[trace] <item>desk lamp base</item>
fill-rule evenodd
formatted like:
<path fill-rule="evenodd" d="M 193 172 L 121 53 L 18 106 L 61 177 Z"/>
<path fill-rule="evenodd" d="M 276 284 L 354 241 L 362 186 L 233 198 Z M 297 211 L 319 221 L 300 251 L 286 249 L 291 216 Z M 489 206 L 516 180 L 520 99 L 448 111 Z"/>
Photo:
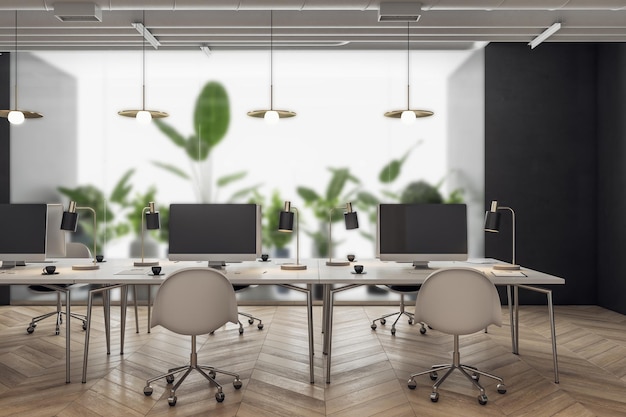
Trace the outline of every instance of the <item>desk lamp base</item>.
<path fill-rule="evenodd" d="M 307 268 L 307 266 L 306 265 L 294 264 L 284 264 L 280 266 L 282 270 L 306 270 Z"/>
<path fill-rule="evenodd" d="M 520 268 L 520 266 L 515 264 L 496 264 L 491 267 L 495 270 L 519 270 Z"/>
<path fill-rule="evenodd" d="M 159 266 L 159 262 L 157 261 L 136 261 L 135 263 L 134 261 L 134 266 L 139 267 L 144 267 Z"/>
<path fill-rule="evenodd" d="M 336 261 L 328 260 L 330 261 L 326 261 L 326 265 L 329 266 L 349 266 L 351 262 L 347 261 Z"/>
<path fill-rule="evenodd" d="M 72 270 L 96 270 L 100 269 L 100 266 L 96 264 L 82 264 L 80 265 L 72 265 Z"/>

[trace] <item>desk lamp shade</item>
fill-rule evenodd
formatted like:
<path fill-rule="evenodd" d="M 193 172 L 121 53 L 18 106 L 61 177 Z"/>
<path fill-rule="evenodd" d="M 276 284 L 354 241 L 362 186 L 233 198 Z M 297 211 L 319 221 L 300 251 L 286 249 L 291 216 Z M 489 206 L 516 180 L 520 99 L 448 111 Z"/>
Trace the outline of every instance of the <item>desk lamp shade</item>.
<path fill-rule="evenodd" d="M 142 209 L 142 214 L 141 247 L 141 261 L 134 262 L 134 266 L 158 266 L 160 262 L 156 261 L 145 261 L 144 256 L 144 241 L 145 229 L 151 230 L 155 230 L 160 229 L 160 219 L 159 212 L 155 208 L 155 203 L 150 201 L 148 205 Z M 143 218 L 145 214 L 145 222 Z"/>
<path fill-rule="evenodd" d="M 512 260 L 511 264 L 497 264 L 493 266 L 493 269 L 500 270 L 519 270 L 520 266 L 516 264 L 515 257 L 515 234 L 516 230 L 515 217 L 515 213 L 512 208 L 503 206 L 498 206 L 498 203 L 495 199 L 491 204 L 490 210 L 485 213 L 484 230 L 487 232 L 491 232 L 498 233 L 500 229 L 500 217 L 501 213 L 497 210 L 507 210 L 511 212 L 512 216 Z"/>
<path fill-rule="evenodd" d="M 294 215 L 295 213 L 296 225 L 296 264 L 285 264 L 281 265 L 281 270 L 305 270 L 307 269 L 306 265 L 299 265 L 299 224 L 298 226 L 299 219 L 297 209 L 296 207 L 292 207 L 290 201 L 285 201 L 284 206 L 284 210 L 279 213 L 279 220 L 278 231 L 283 232 L 293 232 L 294 228 Z M 293 208 L 294 212 L 291 211 Z"/>
<path fill-rule="evenodd" d="M 335 209 L 344 209 L 344 221 L 346 230 L 351 230 L 355 229 L 359 227 L 358 222 L 357 212 L 352 210 L 352 204 L 349 202 L 344 205 L 346 206 L 338 207 L 334 208 L 329 211 L 329 223 L 328 244 L 329 258 L 326 262 L 326 266 L 349 266 L 351 262 L 347 261 L 332 261 L 332 214 Z"/>
<path fill-rule="evenodd" d="M 93 234 L 94 232 L 93 240 L 93 254 L 94 258 L 92 264 L 86 264 L 72 265 L 72 270 L 94 270 L 99 269 L 96 257 L 97 251 L 96 240 L 97 226 L 96 213 L 94 209 L 90 207 L 78 207 L 75 201 L 70 201 L 68 208 L 68 210 L 63 213 L 60 229 L 69 231 L 76 232 L 77 228 L 78 217 L 77 210 L 82 210 L 82 209 L 91 211 L 93 215 Z"/>

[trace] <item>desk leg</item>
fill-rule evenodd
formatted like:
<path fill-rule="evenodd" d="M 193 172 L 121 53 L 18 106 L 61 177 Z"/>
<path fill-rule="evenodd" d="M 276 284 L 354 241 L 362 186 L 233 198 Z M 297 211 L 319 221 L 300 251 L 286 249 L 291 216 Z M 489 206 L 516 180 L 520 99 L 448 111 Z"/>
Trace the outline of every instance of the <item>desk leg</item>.
<path fill-rule="evenodd" d="M 71 336 L 70 331 L 71 325 L 70 327 L 71 309 L 71 302 L 70 291 L 66 289 L 65 293 L 66 303 L 66 383 L 70 383 L 70 344 Z"/>
<path fill-rule="evenodd" d="M 332 339 L 332 319 L 333 315 L 334 295 L 332 291 L 329 291 L 328 308 L 327 312 L 328 316 L 326 331 L 324 335 L 327 345 L 326 347 L 327 349 L 326 353 L 327 355 L 326 383 L 330 384 L 331 366 L 331 361 Z M 326 284 L 326 286 L 330 287 L 330 284 Z"/>
<path fill-rule="evenodd" d="M 308 327 L 309 349 L 309 356 L 310 378 L 310 383 L 314 383 L 314 363 L 313 359 L 314 351 L 314 345 L 313 318 L 313 303 L 312 299 L 313 289 L 313 285 L 308 283 L 306 289 L 296 286 L 289 284 L 280 284 L 282 287 L 297 291 L 306 293 L 307 299 L 307 311 Z"/>
<path fill-rule="evenodd" d="M 507 297 L 509 313 L 510 321 L 511 342 L 512 350 L 513 354 L 518 354 L 517 343 L 517 335 L 518 329 L 516 325 L 517 321 L 516 320 L 517 311 L 514 299 L 512 293 L 512 286 L 507 284 Z"/>
<path fill-rule="evenodd" d="M 329 343 L 328 330 L 332 323 L 330 323 L 332 319 L 332 313 L 330 310 L 331 301 L 330 303 L 332 284 L 323 284 L 323 288 L 322 315 L 322 330 L 324 335 L 323 342 L 323 353 L 324 355 L 328 354 L 329 350 Z"/>
<path fill-rule="evenodd" d="M 107 350 L 107 355 L 110 355 L 110 350 L 111 352 L 110 345 L 110 294 L 108 290 L 102 292 L 103 304 L 104 319 L 105 329 L 106 344 Z"/>
<path fill-rule="evenodd" d="M 93 297 L 94 293 L 93 291 L 89 291 L 88 300 L 87 312 L 86 317 L 86 325 L 85 338 L 84 349 L 83 366 L 82 383 L 86 383 L 87 364 L 88 358 L 88 354 L 90 335 L 91 320 L 92 314 Z"/>
<path fill-rule="evenodd" d="M 542 288 L 524 285 L 519 285 L 519 288 L 542 293 L 546 294 L 547 298 L 549 319 L 550 321 L 551 333 L 553 360 L 555 383 L 559 383 L 558 361 L 556 339 L 555 321 L 552 295 L 552 291 Z"/>
<path fill-rule="evenodd" d="M 152 291 L 152 285 L 148 285 L 148 292 L 147 309 L 148 307 L 147 316 L 147 323 L 148 321 L 147 328 L 147 333 L 151 333 L 151 311 Z"/>
<path fill-rule="evenodd" d="M 126 317 L 127 302 L 128 290 L 128 285 L 123 285 L 120 290 L 121 294 L 120 309 L 121 326 L 120 343 L 120 355 L 124 354 L 125 331 Z M 136 308 L 136 298 L 135 300 L 135 310 Z M 137 313 L 137 310 L 134 311 Z M 138 333 L 138 326 L 137 331 Z"/>
<path fill-rule="evenodd" d="M 132 285 L 133 291 L 134 305 L 135 319 L 136 329 L 136 333 L 139 333 L 139 329 L 138 312 L 138 307 L 137 303 L 138 303 L 137 285 Z"/>

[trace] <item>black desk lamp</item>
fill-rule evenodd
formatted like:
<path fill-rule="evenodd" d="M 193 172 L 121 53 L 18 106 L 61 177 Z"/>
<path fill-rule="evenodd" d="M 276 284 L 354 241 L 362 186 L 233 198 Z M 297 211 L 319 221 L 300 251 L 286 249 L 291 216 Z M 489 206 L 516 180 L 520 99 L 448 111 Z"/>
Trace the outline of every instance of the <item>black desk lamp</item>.
<path fill-rule="evenodd" d="M 134 266 L 146 267 L 149 266 L 158 266 L 160 262 L 156 261 L 150 261 L 146 262 L 144 259 L 144 241 L 145 229 L 151 230 L 155 230 L 160 229 L 160 219 L 159 212 L 155 210 L 155 203 L 150 201 L 148 206 L 142 209 L 142 219 L 141 223 L 142 227 L 141 236 L 141 261 L 134 262 Z M 148 210 L 148 213 L 145 211 Z"/>
<path fill-rule="evenodd" d="M 512 216 L 512 264 L 497 264 L 493 266 L 493 269 L 504 270 L 519 270 L 520 266 L 515 263 L 515 231 L 516 227 L 515 222 L 515 213 L 512 208 L 504 206 L 498 206 L 497 200 L 491 201 L 491 207 L 489 211 L 487 211 L 485 215 L 484 230 L 488 232 L 492 232 L 496 233 L 499 232 L 500 224 L 500 214 L 497 210 L 507 210 L 511 212 Z"/>
<path fill-rule="evenodd" d="M 340 207 L 332 208 L 329 212 L 329 229 L 328 240 L 329 260 L 325 262 L 327 266 L 346 266 L 350 265 L 350 261 L 332 261 L 332 231 L 331 227 L 332 223 L 332 214 L 334 210 L 343 208 L 345 210 L 344 215 L 345 226 L 347 230 L 355 229 L 359 227 L 358 222 L 357 212 L 352 210 L 352 205 L 349 201 L 344 207 Z"/>
<path fill-rule="evenodd" d="M 63 213 L 61 225 L 61 229 L 74 232 L 77 230 L 78 214 L 75 210 L 90 210 L 93 214 L 93 254 L 94 258 L 92 264 L 87 264 L 73 265 L 72 270 L 95 270 L 99 269 L 99 265 L 97 264 L 96 253 L 96 240 L 97 228 L 96 213 L 94 209 L 90 207 L 77 207 L 75 201 L 70 201 L 68 210 Z"/>
<path fill-rule="evenodd" d="M 285 264 L 281 265 L 281 270 L 305 270 L 307 269 L 306 265 L 299 265 L 299 217 L 297 208 L 291 206 L 290 201 L 285 201 L 284 206 L 284 210 L 279 213 L 279 220 L 278 231 L 283 232 L 293 232 L 294 218 L 294 212 L 290 211 L 293 209 L 297 215 L 296 220 L 296 264 Z"/>

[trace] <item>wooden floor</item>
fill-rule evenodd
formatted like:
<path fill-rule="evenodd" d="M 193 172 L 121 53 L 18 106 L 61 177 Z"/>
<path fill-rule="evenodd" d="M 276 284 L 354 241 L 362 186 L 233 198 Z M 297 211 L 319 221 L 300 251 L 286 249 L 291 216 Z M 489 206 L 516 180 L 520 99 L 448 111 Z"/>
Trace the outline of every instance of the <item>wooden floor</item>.
<path fill-rule="evenodd" d="M 320 308 L 315 307 L 315 384 L 308 383 L 306 314 L 304 307 L 241 307 L 243 311 L 262 317 L 265 327 L 260 331 L 249 325 L 242 336 L 230 325 L 198 340 L 199 362 L 240 373 L 244 387 L 235 391 L 230 377 L 217 378 L 224 386 L 225 402 L 216 403 L 214 388 L 210 388 L 198 374 L 194 374 L 178 389 L 178 405 L 170 408 L 165 381 L 156 381 L 152 397 L 143 396 L 144 380 L 189 360 L 189 339 L 158 328 L 146 334 L 147 310 L 140 307 L 140 334 L 134 332 L 134 316 L 129 308 L 125 355 L 119 356 L 119 330 L 113 334 L 112 355 L 106 355 L 100 308 L 94 319 L 87 384 L 80 383 L 84 338 L 80 323 L 72 322 L 72 383 L 65 384 L 64 335 L 54 336 L 54 325 L 50 320 L 41 323 L 31 336 L 25 331 L 31 316 L 49 311 L 51 307 L 15 306 L 0 308 L 0 415 L 49 416 L 157 416 L 161 415 L 260 416 L 552 416 L 626 416 L 626 316 L 593 306 L 556 307 L 557 335 L 561 384 L 554 384 L 549 329 L 546 308 L 539 306 L 522 307 L 520 322 L 520 356 L 510 354 L 510 326 L 491 327 L 488 334 L 481 333 L 461 338 L 461 361 L 504 377 L 508 390 L 505 395 L 498 394 L 493 383 L 482 378 L 490 401 L 484 406 L 478 405 L 476 390 L 457 372 L 442 385 L 439 402 L 433 404 L 429 399 L 431 381 L 427 376 L 419 378 L 416 391 L 409 390 L 406 383 L 409 373 L 427 368 L 434 363 L 449 362 L 452 338 L 430 329 L 425 336 L 402 318 L 395 337 L 389 333 L 389 323 L 372 332 L 369 322 L 379 314 L 390 311 L 391 307 L 335 307 L 332 383 L 327 386 L 324 375 L 324 357 L 321 353 Z M 119 310 L 115 308 L 113 321 L 114 331 L 119 329 Z"/>

